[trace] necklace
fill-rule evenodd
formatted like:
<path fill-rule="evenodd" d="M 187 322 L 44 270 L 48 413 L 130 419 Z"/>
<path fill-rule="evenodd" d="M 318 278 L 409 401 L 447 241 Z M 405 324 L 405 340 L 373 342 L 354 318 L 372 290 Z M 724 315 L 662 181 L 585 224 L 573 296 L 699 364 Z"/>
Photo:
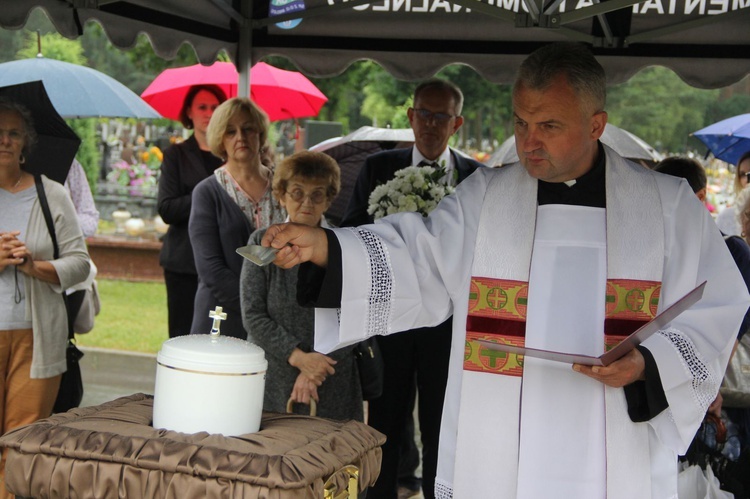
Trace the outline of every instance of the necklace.
<path fill-rule="evenodd" d="M 13 186 L 7 189 L 7 190 L 11 192 L 16 190 L 20 184 L 22 180 L 23 176 L 21 172 L 18 179 Z"/>

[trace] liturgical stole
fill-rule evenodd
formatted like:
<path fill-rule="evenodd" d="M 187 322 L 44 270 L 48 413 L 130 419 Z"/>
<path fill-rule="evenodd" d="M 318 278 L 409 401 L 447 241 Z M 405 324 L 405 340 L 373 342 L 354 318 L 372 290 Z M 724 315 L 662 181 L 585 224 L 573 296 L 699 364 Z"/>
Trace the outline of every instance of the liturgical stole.
<path fill-rule="evenodd" d="M 623 389 L 613 389 L 571 370 L 571 365 L 499 352 L 482 347 L 476 340 L 485 339 L 556 351 L 598 356 L 658 313 L 664 253 L 664 232 L 661 204 L 655 181 L 644 183 L 640 167 L 629 164 L 624 168 L 606 169 L 607 209 L 562 205 L 537 206 L 537 182 L 519 165 L 488 186 L 480 221 L 471 280 L 453 489 L 455 497 L 463 497 L 462 491 L 471 491 L 476 469 L 493 469 L 490 479 L 500 488 L 497 497 L 648 497 L 651 492 L 648 428 L 629 422 Z M 637 461 L 628 449 L 639 449 Z M 630 483 L 635 475 L 640 483 Z"/>

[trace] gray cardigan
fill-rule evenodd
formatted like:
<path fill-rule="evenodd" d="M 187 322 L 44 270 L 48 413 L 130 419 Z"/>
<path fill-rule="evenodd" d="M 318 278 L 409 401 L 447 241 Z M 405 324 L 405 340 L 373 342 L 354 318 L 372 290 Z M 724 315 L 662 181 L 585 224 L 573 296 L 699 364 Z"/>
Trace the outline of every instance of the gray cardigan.
<path fill-rule="evenodd" d="M 243 264 L 240 280 L 240 297 L 243 323 L 248 333 L 249 340 L 263 348 L 269 364 L 265 387 L 264 410 L 274 412 L 284 412 L 299 370 L 287 362 L 294 348 L 299 347 L 304 351 L 311 351 L 314 337 L 314 309 L 300 307 L 296 301 L 297 267 L 286 270 L 273 265 L 259 267 L 245 260 Z M 317 416 L 341 420 L 363 420 L 363 401 L 358 372 L 352 347 L 347 347 L 329 354 L 338 363 L 334 366 L 335 372 L 318 389 L 319 401 Z M 260 229 L 251 235 L 249 244 L 259 244 L 266 229 Z M 309 408 L 297 406 L 294 412 L 303 413 Z"/>
<path fill-rule="evenodd" d="M 33 332 L 33 354 L 30 378 L 48 378 L 63 373 L 67 368 L 65 354 L 68 334 L 67 315 L 62 295 L 65 290 L 85 280 L 88 276 L 90 269 L 90 261 L 85 242 L 77 218 L 74 206 L 65 188 L 60 184 L 42 176 L 42 180 L 55 228 L 60 253 L 59 258 L 55 261 L 52 242 L 38 198 L 34 203 L 31 210 L 25 243 L 35 260 L 48 261 L 54 266 L 61 284 L 49 283 L 24 274 L 26 295 L 26 317 L 31 320 Z"/>

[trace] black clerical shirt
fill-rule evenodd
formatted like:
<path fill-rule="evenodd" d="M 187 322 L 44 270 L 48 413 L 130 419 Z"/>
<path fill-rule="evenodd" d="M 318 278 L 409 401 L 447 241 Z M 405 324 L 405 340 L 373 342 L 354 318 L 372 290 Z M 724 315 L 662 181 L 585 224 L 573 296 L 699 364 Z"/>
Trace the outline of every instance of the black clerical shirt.
<path fill-rule="evenodd" d="M 323 308 L 339 308 L 341 303 L 342 278 L 341 271 L 342 266 L 341 247 L 332 231 L 326 230 L 328 242 L 328 268 L 324 269 L 308 263 L 301 265 L 298 275 L 298 302 L 303 306 L 313 306 Z M 570 186 L 564 183 L 552 183 L 538 180 L 537 205 L 560 204 L 606 208 L 605 169 L 606 156 L 600 142 L 598 156 L 593 167 Z M 635 422 L 649 421 L 669 406 L 661 383 L 658 368 L 652 355 L 645 347 L 637 346 L 645 361 L 645 381 L 637 381 L 624 388 L 628 406 L 629 417 Z"/>

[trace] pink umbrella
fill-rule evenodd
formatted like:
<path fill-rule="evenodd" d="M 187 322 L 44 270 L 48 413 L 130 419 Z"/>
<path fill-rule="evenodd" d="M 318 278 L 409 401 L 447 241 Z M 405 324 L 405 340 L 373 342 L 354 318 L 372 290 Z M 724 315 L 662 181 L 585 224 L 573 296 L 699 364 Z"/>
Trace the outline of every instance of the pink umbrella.
<path fill-rule="evenodd" d="M 268 114 L 271 121 L 317 116 L 322 107 L 328 99 L 321 91 L 301 73 L 279 69 L 262 62 L 252 66 L 250 76 L 251 86 L 250 91 L 251 99 Z M 165 117 L 177 120 L 185 96 L 190 86 L 202 84 L 214 84 L 222 88 L 229 98 L 237 95 L 239 75 L 234 65 L 226 62 L 217 62 L 210 66 L 196 65 L 187 67 L 167 69 L 157 76 L 141 95 L 144 100 Z"/>

